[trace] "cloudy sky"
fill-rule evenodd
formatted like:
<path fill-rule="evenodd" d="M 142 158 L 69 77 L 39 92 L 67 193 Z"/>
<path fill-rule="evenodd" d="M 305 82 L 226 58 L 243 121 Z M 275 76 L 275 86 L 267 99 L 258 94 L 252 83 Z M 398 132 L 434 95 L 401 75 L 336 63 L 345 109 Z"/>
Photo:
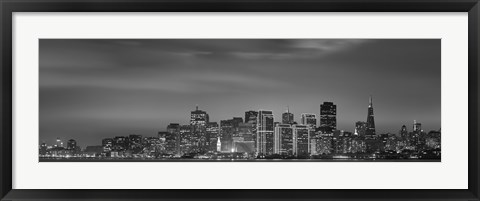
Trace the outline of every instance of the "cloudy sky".
<path fill-rule="evenodd" d="M 319 105 L 325 101 L 333 101 L 337 106 L 338 129 L 353 131 L 355 121 L 366 121 L 369 94 L 373 96 L 377 133 L 387 132 L 396 133 L 404 123 L 410 131 L 414 120 L 421 122 L 425 130 L 438 130 L 440 126 L 440 83 L 441 79 L 440 40 L 401 39 L 383 40 L 374 39 L 366 40 L 351 39 L 345 40 L 319 39 L 177 39 L 148 40 L 144 39 L 132 40 L 94 39 L 40 39 L 40 142 L 53 143 L 57 136 L 65 140 L 76 139 L 80 146 L 101 144 L 101 138 L 134 134 L 141 134 L 145 136 L 155 136 L 158 131 L 164 131 L 170 122 L 188 124 L 190 112 L 195 109 L 195 105 L 209 113 L 212 122 L 235 117 L 243 117 L 246 110 L 273 109 L 276 121 L 280 121 L 281 114 L 288 105 L 298 122 L 301 113 L 314 113 L 319 115 Z"/>

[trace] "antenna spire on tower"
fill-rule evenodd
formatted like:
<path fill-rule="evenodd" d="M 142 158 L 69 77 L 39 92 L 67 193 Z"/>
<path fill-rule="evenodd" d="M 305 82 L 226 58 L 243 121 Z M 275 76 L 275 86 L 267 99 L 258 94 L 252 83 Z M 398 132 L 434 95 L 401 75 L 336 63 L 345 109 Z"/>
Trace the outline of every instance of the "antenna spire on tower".
<path fill-rule="evenodd" d="M 372 95 L 370 95 L 369 100 L 369 107 L 372 107 L 373 106 Z"/>

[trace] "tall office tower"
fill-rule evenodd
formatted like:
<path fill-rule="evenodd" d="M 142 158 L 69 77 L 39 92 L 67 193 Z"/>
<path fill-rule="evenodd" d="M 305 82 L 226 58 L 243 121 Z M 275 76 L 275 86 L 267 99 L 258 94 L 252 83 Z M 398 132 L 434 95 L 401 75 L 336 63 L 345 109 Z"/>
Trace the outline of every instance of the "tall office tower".
<path fill-rule="evenodd" d="M 220 133 L 222 145 L 222 151 L 225 151 L 234 152 L 233 139 L 236 138 L 238 139 L 239 135 L 239 126 L 243 121 L 244 120 L 240 117 L 234 117 L 231 119 L 225 120 L 221 120 L 220 123 Z"/>
<path fill-rule="evenodd" d="M 285 155 L 289 155 L 289 156 L 293 155 L 293 130 L 290 124 L 279 124 L 275 126 L 274 139 L 274 153 L 276 154 Z"/>
<path fill-rule="evenodd" d="M 421 123 L 416 122 L 416 120 L 414 120 L 413 128 L 413 132 L 421 132 Z"/>
<path fill-rule="evenodd" d="M 316 128 L 317 122 L 317 118 L 315 114 L 304 113 L 302 114 L 301 115 L 301 124 L 309 126 L 312 128 Z"/>
<path fill-rule="evenodd" d="M 213 152 L 217 150 L 216 144 L 218 139 L 220 138 L 219 126 L 217 122 L 208 122 L 206 126 L 206 135 L 209 140 L 208 141 L 208 151 L 213 151 Z"/>
<path fill-rule="evenodd" d="M 286 112 L 282 114 L 282 124 L 293 124 L 294 122 L 294 117 L 293 113 L 291 113 L 290 114 L 289 109 L 288 106 Z"/>
<path fill-rule="evenodd" d="M 114 139 L 110 138 L 105 138 L 103 139 L 102 140 L 103 151 L 105 152 L 109 152 L 113 149 L 114 143 Z"/>
<path fill-rule="evenodd" d="M 76 141 L 72 139 L 71 139 L 67 141 L 67 150 L 75 150 L 77 145 Z"/>
<path fill-rule="evenodd" d="M 181 125 L 179 129 L 180 143 L 180 153 L 184 153 L 183 154 L 187 153 L 196 152 L 192 150 L 192 149 L 194 145 L 193 136 L 193 131 L 192 133 L 193 127 L 194 126 L 188 125 Z"/>
<path fill-rule="evenodd" d="M 367 138 L 374 138 L 376 134 L 375 131 L 375 125 L 374 118 L 373 107 L 372 98 L 370 95 L 368 110 L 367 119 L 366 134 L 365 134 Z"/>
<path fill-rule="evenodd" d="M 180 152 L 180 125 L 177 123 L 172 123 L 167 126 L 167 134 L 165 138 L 166 142 L 166 149 L 167 153 L 174 154 L 179 154 Z"/>
<path fill-rule="evenodd" d="M 256 111 L 246 111 L 245 114 L 245 123 L 256 123 L 257 119 L 258 112 Z"/>
<path fill-rule="evenodd" d="M 256 152 L 261 155 L 269 155 L 273 154 L 273 149 L 274 122 L 273 112 L 272 111 L 264 110 L 259 110 L 258 114 L 257 123 L 257 129 Z"/>
<path fill-rule="evenodd" d="M 237 132 L 238 133 L 234 134 L 233 141 L 233 145 L 235 152 L 254 153 L 255 153 L 255 149 L 254 138 L 256 137 L 253 133 L 252 123 L 240 123 L 238 127 Z"/>
<path fill-rule="evenodd" d="M 196 150 L 197 149 L 202 152 L 207 151 L 208 147 L 207 147 L 209 143 L 207 138 L 205 128 L 206 130 L 206 125 L 209 121 L 209 115 L 204 111 L 198 109 L 198 106 L 196 106 L 196 110 L 191 112 L 190 120 L 191 130 L 192 135 L 190 140 L 193 147 L 194 145 Z"/>
<path fill-rule="evenodd" d="M 367 126 L 366 122 L 360 121 L 359 121 L 355 123 L 355 132 L 354 134 L 358 136 L 365 136 L 366 132 L 366 126 Z"/>
<path fill-rule="evenodd" d="M 309 147 L 310 149 L 309 142 L 309 132 L 310 130 L 308 126 L 304 125 L 293 125 L 293 151 L 295 156 L 308 156 L 309 152 L 310 152 Z"/>
<path fill-rule="evenodd" d="M 205 126 L 209 121 L 209 115 L 204 111 L 198 109 L 198 106 L 196 106 L 196 110 L 195 111 L 191 111 L 190 125 L 201 125 Z"/>
<path fill-rule="evenodd" d="M 399 132 L 400 136 L 402 139 L 402 140 L 406 141 L 404 140 L 408 139 L 408 133 L 407 128 L 404 124 L 401 128 L 401 130 Z"/>
<path fill-rule="evenodd" d="M 258 111 L 248 111 L 246 112 L 245 113 L 245 123 L 250 123 L 252 127 L 252 131 L 253 141 L 254 150 L 256 150 L 256 139 L 257 127 L 257 123 Z"/>
<path fill-rule="evenodd" d="M 337 129 L 336 114 L 337 109 L 335 105 L 331 102 L 324 102 L 324 103 L 320 105 L 320 125 L 319 130 L 324 133 L 332 133 Z"/>

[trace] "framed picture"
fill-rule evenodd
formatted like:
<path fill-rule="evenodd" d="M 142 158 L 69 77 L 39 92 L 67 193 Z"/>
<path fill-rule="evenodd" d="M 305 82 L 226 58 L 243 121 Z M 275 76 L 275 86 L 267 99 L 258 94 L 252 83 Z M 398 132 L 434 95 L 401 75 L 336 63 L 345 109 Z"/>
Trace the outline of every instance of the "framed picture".
<path fill-rule="evenodd" d="M 33 1 L 2 1 L 1 60 L 2 64 L 1 147 L 1 200 L 212 200 L 373 200 L 479 200 L 478 75 L 478 44 L 479 6 L 476 0 L 365 1 L 361 0 L 329 1 L 171 1 L 156 0 L 135 2 L 130 0 L 60 1 L 37 0 Z"/>

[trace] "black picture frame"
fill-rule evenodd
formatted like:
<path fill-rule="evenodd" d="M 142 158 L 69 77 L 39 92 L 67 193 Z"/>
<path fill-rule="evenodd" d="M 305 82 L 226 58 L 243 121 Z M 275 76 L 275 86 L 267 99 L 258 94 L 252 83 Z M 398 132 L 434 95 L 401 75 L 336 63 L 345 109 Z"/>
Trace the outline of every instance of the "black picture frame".
<path fill-rule="evenodd" d="M 141 0 L 137 1 L 133 0 L 0 0 L 1 16 L 1 87 L 0 126 L 1 130 L 0 141 L 0 197 L 4 200 L 214 200 L 364 200 L 479 200 L 479 194 L 480 168 L 478 127 L 479 123 L 478 81 L 479 75 L 479 18 L 480 6 L 477 0 Z M 13 12 L 468 12 L 468 88 L 469 97 L 468 108 L 469 130 L 468 137 L 468 189 L 462 190 L 445 189 L 431 190 L 285 190 L 185 190 L 180 189 L 172 190 L 103 190 L 99 189 L 71 190 L 32 190 L 12 189 L 12 59 L 12 16 Z"/>

